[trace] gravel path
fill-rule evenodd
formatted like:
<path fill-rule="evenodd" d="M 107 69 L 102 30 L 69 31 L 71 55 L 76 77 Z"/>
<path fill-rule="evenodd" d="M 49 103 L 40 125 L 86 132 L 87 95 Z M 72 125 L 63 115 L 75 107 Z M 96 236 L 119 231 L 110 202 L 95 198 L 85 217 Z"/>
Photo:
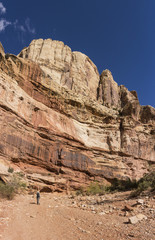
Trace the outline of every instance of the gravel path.
<path fill-rule="evenodd" d="M 125 205 L 129 207 L 134 204 L 137 200 L 126 200 L 126 196 L 122 194 L 118 194 L 99 197 L 77 197 L 73 198 L 65 195 L 55 194 L 41 194 L 41 198 L 40 205 L 37 205 L 35 198 L 31 195 L 19 195 L 13 201 L 0 200 L 0 240 L 125 240 L 129 239 L 140 240 L 155 240 L 155 220 L 154 222 L 155 213 L 154 198 L 143 200 L 145 204 L 135 205 L 132 211 L 122 211 Z M 135 224 L 128 223 L 128 218 L 139 213 L 144 213 L 147 219 L 144 219 Z"/>

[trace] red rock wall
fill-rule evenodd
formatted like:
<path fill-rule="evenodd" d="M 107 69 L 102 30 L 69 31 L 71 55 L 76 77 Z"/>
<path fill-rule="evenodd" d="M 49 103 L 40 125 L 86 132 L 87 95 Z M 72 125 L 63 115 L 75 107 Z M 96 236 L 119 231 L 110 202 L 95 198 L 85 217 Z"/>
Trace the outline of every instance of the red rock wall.
<path fill-rule="evenodd" d="M 155 111 L 151 106 L 141 107 L 134 91 L 130 93 L 124 86 L 119 87 L 114 81 L 110 72 L 102 74 L 100 82 L 98 79 L 98 89 L 96 86 L 96 98 L 98 101 L 83 95 L 83 92 L 78 94 L 72 90 L 62 86 L 51 80 L 47 73 L 42 70 L 38 64 L 28 59 L 24 59 L 11 55 L 5 55 L 1 49 L 0 74 L 0 158 L 5 158 L 9 165 L 12 161 L 17 166 L 23 164 L 25 171 L 30 165 L 45 169 L 65 179 L 70 179 L 71 185 L 76 187 L 81 183 L 81 179 L 87 181 L 95 177 L 110 180 L 114 178 L 127 179 L 125 178 L 138 179 L 154 165 L 155 159 Z"/>

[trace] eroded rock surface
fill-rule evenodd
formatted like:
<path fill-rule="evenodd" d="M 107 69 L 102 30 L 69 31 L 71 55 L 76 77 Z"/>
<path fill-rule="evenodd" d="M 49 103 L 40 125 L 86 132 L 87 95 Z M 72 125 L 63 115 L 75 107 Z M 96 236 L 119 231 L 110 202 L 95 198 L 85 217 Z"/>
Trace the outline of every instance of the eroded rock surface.
<path fill-rule="evenodd" d="M 120 106 L 119 86 L 118 85 L 113 79 L 113 77 L 110 71 L 108 70 L 104 70 L 101 75 L 100 78 L 99 86 L 98 91 L 98 95 L 97 97 L 101 102 L 104 105 L 108 107 L 119 108 Z"/>
<path fill-rule="evenodd" d="M 47 170 L 46 175 L 50 172 L 52 178 L 48 183 L 52 189 L 56 189 L 79 188 L 83 183 L 87 184 L 92 179 L 110 181 L 114 178 L 124 179 L 128 178 L 135 179 L 139 179 L 154 166 L 155 158 L 155 109 L 150 106 L 140 106 L 136 92 L 134 91 L 129 92 L 124 86 L 118 86 L 114 80 L 110 71 L 105 69 L 100 77 L 96 67 L 86 55 L 78 52 L 72 52 L 70 48 L 61 42 L 49 39 L 45 40 L 40 39 L 38 40 L 33 40 L 29 47 L 23 49 L 19 55 L 5 54 L 0 44 L 0 130 L 0 160 L 4 160 L 9 167 L 11 163 L 25 172 L 38 173 L 38 168 Z"/>
<path fill-rule="evenodd" d="M 23 49 L 18 56 L 24 58 L 30 59 L 39 64 L 39 65 L 46 75 L 48 79 L 49 88 L 52 88 L 52 83 L 54 82 L 61 86 L 63 86 L 73 91 L 74 93 L 95 98 L 96 98 L 96 90 L 98 85 L 99 79 L 99 75 L 98 71 L 96 67 L 90 59 L 85 55 L 79 52 L 72 52 L 71 49 L 62 42 L 58 41 L 53 41 L 50 39 L 44 40 L 40 39 L 38 40 L 33 40 L 28 48 Z"/>

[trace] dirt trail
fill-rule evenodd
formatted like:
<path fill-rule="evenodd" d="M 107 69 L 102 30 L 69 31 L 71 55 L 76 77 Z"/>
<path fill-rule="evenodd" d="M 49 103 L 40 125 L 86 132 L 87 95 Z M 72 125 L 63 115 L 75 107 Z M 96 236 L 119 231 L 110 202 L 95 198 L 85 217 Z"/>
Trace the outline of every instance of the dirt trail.
<path fill-rule="evenodd" d="M 40 205 L 37 205 L 35 199 L 32 195 L 22 195 L 18 196 L 12 201 L 0 201 L 0 240 L 121 240 L 132 239 L 136 240 L 139 239 L 143 240 L 147 239 L 155 239 L 155 231 L 154 233 L 155 226 L 153 217 L 150 217 L 146 220 L 134 225 L 125 223 L 127 217 L 123 215 L 121 209 L 125 203 L 124 200 L 115 202 L 110 204 L 113 208 L 113 211 L 109 211 L 107 215 L 103 211 L 110 203 L 106 203 L 97 210 L 91 210 L 86 209 L 86 204 L 81 207 L 77 207 L 77 199 L 70 199 L 66 196 L 53 194 L 42 194 L 41 197 Z"/>

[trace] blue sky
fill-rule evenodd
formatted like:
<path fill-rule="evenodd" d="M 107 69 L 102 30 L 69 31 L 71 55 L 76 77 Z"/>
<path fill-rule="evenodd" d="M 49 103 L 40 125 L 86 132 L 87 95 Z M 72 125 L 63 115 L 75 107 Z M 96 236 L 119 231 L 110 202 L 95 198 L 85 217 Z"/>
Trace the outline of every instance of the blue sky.
<path fill-rule="evenodd" d="M 70 47 L 74 51 L 79 51 L 86 54 L 96 65 L 100 73 L 105 69 L 109 69 L 112 73 L 115 81 L 120 85 L 123 84 L 130 90 L 136 90 L 140 101 L 140 105 L 151 105 L 155 107 L 155 0 L 43 0 L 16 0 L 10 1 L 4 0 L 0 0 L 0 39 L 6 52 L 17 54 L 26 46 L 28 46 L 32 39 L 43 38 L 43 39 L 50 38 L 62 41 Z"/>

